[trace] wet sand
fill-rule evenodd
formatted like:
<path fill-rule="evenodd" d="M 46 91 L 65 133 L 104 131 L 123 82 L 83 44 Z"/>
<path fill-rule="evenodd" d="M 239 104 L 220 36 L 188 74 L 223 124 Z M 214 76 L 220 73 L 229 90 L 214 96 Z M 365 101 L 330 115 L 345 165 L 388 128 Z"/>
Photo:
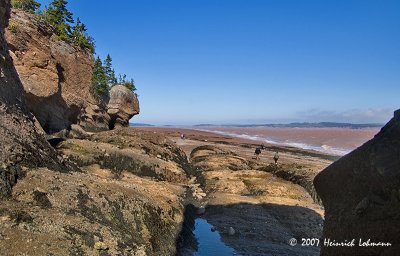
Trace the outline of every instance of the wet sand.
<path fill-rule="evenodd" d="M 361 129 L 343 128 L 282 128 L 260 127 L 248 127 L 244 128 L 228 127 L 205 127 L 201 129 L 237 137 L 252 138 L 250 139 L 270 142 L 276 144 L 290 145 L 301 148 L 313 149 L 330 154 L 343 155 L 353 150 L 372 138 L 381 129 L 377 128 L 365 128 Z"/>

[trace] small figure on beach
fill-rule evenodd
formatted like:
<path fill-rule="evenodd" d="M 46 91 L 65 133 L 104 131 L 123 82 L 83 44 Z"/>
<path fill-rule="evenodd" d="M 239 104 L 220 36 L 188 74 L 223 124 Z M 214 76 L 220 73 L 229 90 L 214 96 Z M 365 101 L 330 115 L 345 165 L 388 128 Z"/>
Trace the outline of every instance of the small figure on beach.
<path fill-rule="evenodd" d="M 260 147 L 257 147 L 255 151 L 255 157 L 256 155 L 255 159 L 258 160 L 259 160 L 259 155 L 261 154 L 262 150 Z"/>
<path fill-rule="evenodd" d="M 183 141 L 186 137 L 184 133 L 181 133 L 181 138 Z"/>
<path fill-rule="evenodd" d="M 277 163 L 279 159 L 279 154 L 277 150 L 276 152 L 273 159 L 274 159 L 275 164 L 277 164 Z"/>

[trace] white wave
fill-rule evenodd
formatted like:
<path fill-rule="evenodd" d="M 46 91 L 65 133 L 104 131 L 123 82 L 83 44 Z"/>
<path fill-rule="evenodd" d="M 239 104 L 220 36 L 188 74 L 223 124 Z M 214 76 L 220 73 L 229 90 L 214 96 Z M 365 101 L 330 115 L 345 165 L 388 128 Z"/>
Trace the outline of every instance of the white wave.
<path fill-rule="evenodd" d="M 257 141 L 278 145 L 287 146 L 304 149 L 308 150 L 312 150 L 333 155 L 342 156 L 347 154 L 352 151 L 347 149 L 342 148 L 338 148 L 326 145 L 314 145 L 298 142 L 288 141 L 290 140 L 283 141 L 279 141 L 273 140 L 264 136 L 256 135 L 240 134 L 229 132 L 215 130 L 199 129 L 195 129 L 199 131 L 210 132 L 226 136 L 252 140 Z"/>

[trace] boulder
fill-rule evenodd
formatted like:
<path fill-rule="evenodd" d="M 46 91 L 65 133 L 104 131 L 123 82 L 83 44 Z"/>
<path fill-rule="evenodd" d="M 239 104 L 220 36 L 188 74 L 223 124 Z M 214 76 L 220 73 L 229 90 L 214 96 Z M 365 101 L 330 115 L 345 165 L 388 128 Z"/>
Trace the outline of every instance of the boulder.
<path fill-rule="evenodd" d="M 23 85 L 27 105 L 30 111 L 34 114 L 46 133 L 52 134 L 65 129 L 70 129 L 71 124 L 78 124 L 87 131 L 107 130 L 109 117 L 106 110 L 107 99 L 98 99 L 90 93 L 92 73 L 94 62 L 93 54 L 60 40 L 53 32 L 51 27 L 44 23 L 33 14 L 13 9 L 11 13 L 10 28 L 6 29 L 6 37 L 12 59 Z"/>
<path fill-rule="evenodd" d="M 400 248 L 400 164 L 400 110 L 397 110 L 392 118 L 374 138 L 352 152 L 338 160 L 318 174 L 314 180 L 315 189 L 322 200 L 325 210 L 324 238 L 340 242 L 355 240 L 355 246 L 351 247 L 322 247 L 321 255 L 397 255 Z M 371 246 L 372 243 L 390 243 L 392 246 Z M 369 240 L 370 246 L 360 246 L 360 238 L 363 245 Z"/>
<path fill-rule="evenodd" d="M 129 125 L 129 120 L 135 115 L 139 114 L 140 111 L 139 107 L 139 103 L 137 95 L 123 85 L 116 85 L 111 88 L 110 93 L 110 99 L 107 107 L 108 109 L 108 113 L 111 119 L 109 125 L 110 129 L 113 129 L 117 127 L 125 127 Z"/>
<path fill-rule="evenodd" d="M 7 44 L 4 37 L 4 29 L 8 22 L 10 7 L 9 0 L 0 1 L 0 104 L 0 197 L 6 197 L 11 195 L 11 188 L 24 173 L 23 167 L 30 166 L 46 166 L 54 168 L 61 169 L 61 164 L 57 157 L 56 153 L 45 139 L 43 134 L 36 128 L 34 118 L 30 113 L 25 100 L 23 96 L 24 92 L 23 87 L 19 79 L 9 53 Z"/>

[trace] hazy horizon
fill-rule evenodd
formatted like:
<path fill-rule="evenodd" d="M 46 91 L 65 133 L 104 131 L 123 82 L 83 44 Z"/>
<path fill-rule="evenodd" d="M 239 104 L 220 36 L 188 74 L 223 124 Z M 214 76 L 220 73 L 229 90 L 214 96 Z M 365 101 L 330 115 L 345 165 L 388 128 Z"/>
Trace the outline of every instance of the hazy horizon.
<path fill-rule="evenodd" d="M 327 123 L 338 124 L 361 125 L 371 125 L 366 127 L 380 127 L 385 125 L 385 123 L 362 123 L 340 122 L 332 122 L 328 121 L 318 122 L 308 122 L 304 121 L 292 122 L 272 122 L 250 123 L 192 123 L 188 124 L 176 123 L 160 123 L 156 122 L 152 123 L 138 122 L 133 118 L 132 118 L 129 123 L 131 125 L 142 125 L 165 126 L 174 126 L 178 127 L 183 126 L 181 127 L 207 126 L 207 125 L 214 126 L 236 126 L 234 125 L 243 126 L 252 126 L 275 125 L 279 125 L 302 124 L 314 124 Z"/>
<path fill-rule="evenodd" d="M 385 123 L 392 117 L 393 111 L 399 108 L 400 82 L 400 49 L 400 1 L 389 1 L 379 2 L 370 0 L 340 1 L 264 1 L 260 0 L 248 1 L 240 0 L 218 1 L 172 1 L 152 0 L 120 1 L 116 5 L 104 0 L 94 1 L 69 0 L 68 8 L 87 25 L 89 35 L 93 36 L 96 42 L 96 51 L 103 59 L 110 52 L 116 71 L 135 78 L 142 112 L 130 122 L 166 124 L 231 123 L 341 122 L 356 123 Z M 51 0 L 41 0 L 42 6 L 48 5 Z"/>

